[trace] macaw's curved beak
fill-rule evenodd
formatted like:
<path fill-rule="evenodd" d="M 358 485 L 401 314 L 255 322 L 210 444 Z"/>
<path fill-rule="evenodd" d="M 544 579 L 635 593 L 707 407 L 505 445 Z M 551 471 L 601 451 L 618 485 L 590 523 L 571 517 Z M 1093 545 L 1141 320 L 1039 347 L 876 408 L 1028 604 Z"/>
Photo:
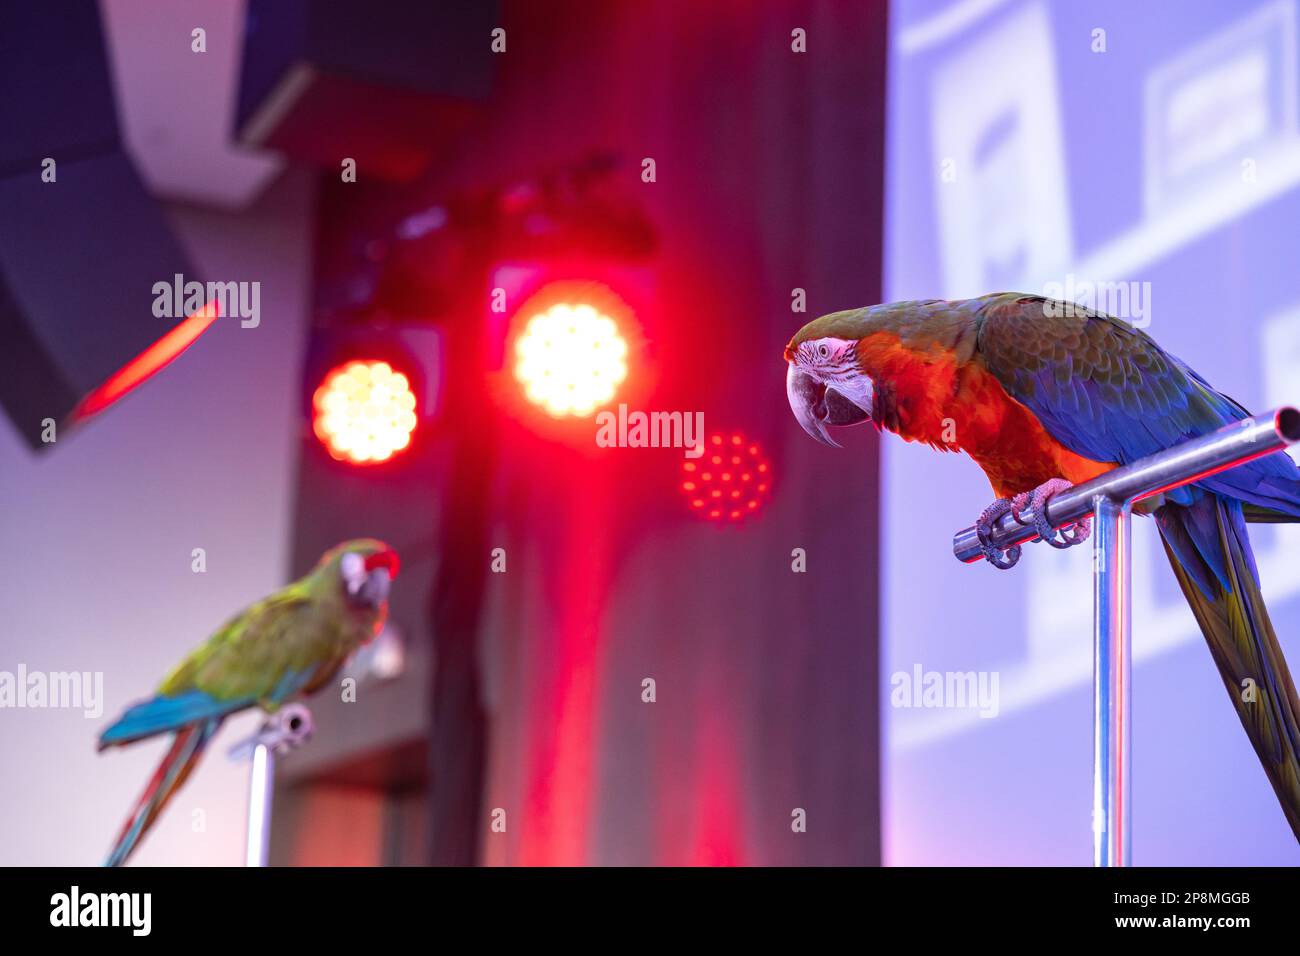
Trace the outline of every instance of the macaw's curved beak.
<path fill-rule="evenodd" d="M 790 363 L 787 374 L 787 395 L 793 414 L 801 426 L 811 437 L 831 447 L 841 447 L 827 432 L 827 425 L 844 426 L 859 424 L 871 417 L 872 386 L 869 377 L 861 375 L 849 382 L 825 386 Z"/>

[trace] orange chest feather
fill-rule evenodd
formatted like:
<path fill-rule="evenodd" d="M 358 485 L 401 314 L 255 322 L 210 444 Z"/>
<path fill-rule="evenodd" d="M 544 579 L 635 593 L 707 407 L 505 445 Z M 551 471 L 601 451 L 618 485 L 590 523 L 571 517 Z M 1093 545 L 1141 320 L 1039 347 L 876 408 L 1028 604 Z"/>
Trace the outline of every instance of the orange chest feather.
<path fill-rule="evenodd" d="M 924 442 L 942 450 L 965 451 L 981 466 L 998 496 L 1007 497 L 1031 489 L 1053 477 L 1062 477 L 1077 484 L 1115 467 L 1114 463 L 1096 462 L 1073 453 L 1051 436 L 1030 410 L 1010 397 L 998 381 L 977 361 L 959 362 L 953 354 L 941 352 L 923 356 L 899 348 L 879 357 L 877 381 L 883 383 L 891 413 L 885 424 L 908 441 Z"/>

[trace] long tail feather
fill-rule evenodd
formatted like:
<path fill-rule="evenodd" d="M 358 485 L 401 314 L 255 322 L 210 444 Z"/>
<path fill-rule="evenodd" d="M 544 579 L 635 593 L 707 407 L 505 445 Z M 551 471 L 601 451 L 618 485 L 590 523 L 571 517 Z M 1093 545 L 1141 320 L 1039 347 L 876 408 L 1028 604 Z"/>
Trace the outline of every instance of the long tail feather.
<path fill-rule="evenodd" d="M 1209 495 L 1189 507 L 1169 504 L 1156 512 L 1162 539 L 1173 570 L 1199 624 L 1235 709 L 1272 785 L 1295 835 L 1300 842 L 1300 700 L 1262 598 L 1242 514 L 1232 511 L 1238 504 Z"/>
<path fill-rule="evenodd" d="M 1251 504 L 1244 504 L 1243 509 L 1244 519 L 1250 523 L 1300 523 L 1300 518 L 1295 515 L 1273 509 Z"/>
<path fill-rule="evenodd" d="M 125 824 L 106 861 L 105 866 L 113 867 L 123 865 L 167 803 L 187 778 L 222 721 L 221 717 L 212 717 L 183 727 L 174 736 L 172 745 L 155 772 Z"/>

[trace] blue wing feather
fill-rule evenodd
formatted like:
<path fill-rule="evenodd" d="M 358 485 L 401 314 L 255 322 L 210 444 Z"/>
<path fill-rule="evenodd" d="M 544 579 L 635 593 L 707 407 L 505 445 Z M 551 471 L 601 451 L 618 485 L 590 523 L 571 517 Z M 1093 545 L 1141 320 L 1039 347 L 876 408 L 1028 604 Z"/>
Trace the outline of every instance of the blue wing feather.
<path fill-rule="evenodd" d="M 192 690 L 172 697 L 158 696 L 134 705 L 127 709 L 117 721 L 100 734 L 99 749 L 131 742 L 161 733 L 179 730 L 186 725 L 215 717 L 222 717 L 252 705 L 255 701 L 251 698 L 220 700 L 202 691 Z"/>
<path fill-rule="evenodd" d="M 1179 358 L 1161 348 L 1143 332 L 1106 315 L 1055 317 L 1047 315 L 1041 297 L 990 296 L 980 318 L 979 347 L 989 369 L 1013 397 L 1031 410 L 1055 439 L 1077 454 L 1095 460 L 1125 464 L 1251 416 L 1243 406 L 1217 390 Z M 1289 456 L 1278 452 L 1166 494 L 1167 499 L 1188 506 L 1198 499 L 1198 489 L 1300 517 L 1300 469 Z"/>

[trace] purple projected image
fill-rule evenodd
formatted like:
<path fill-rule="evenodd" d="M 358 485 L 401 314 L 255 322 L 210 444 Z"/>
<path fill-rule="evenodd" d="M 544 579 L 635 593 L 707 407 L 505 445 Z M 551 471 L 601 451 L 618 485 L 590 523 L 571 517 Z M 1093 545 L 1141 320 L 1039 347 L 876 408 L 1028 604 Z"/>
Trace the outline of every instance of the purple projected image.
<path fill-rule="evenodd" d="M 885 299 L 962 298 L 1002 290 L 1059 298 L 1124 319 L 1254 412 L 1300 401 L 1300 282 L 1294 224 L 1300 216 L 1300 136 L 1297 125 L 1296 3 L 1068 3 L 900 0 L 891 13 Z M 1086 864 L 1092 837 L 1092 556 L 1088 547 L 1055 552 L 1035 545 L 1009 574 L 955 562 L 947 543 L 991 498 L 987 479 L 963 457 L 936 462 L 928 449 L 887 440 L 883 445 L 884 557 L 881 707 L 884 742 L 884 860 L 891 864 Z M 1162 550 L 1153 520 L 1137 516 L 1132 539 L 1132 856 L 1134 864 L 1296 865 L 1300 852 Z M 1300 660 L 1300 526 L 1252 523 L 1250 537 L 1269 613 L 1286 657 Z M 913 686 L 931 674 L 939 683 L 957 674 L 972 690 L 958 705 L 929 704 Z M 915 567 L 926 567 L 929 601 L 916 600 Z M 1170 414 L 1151 401 L 1149 428 Z M 942 507 L 915 508 L 917 499 L 942 502 Z"/>

